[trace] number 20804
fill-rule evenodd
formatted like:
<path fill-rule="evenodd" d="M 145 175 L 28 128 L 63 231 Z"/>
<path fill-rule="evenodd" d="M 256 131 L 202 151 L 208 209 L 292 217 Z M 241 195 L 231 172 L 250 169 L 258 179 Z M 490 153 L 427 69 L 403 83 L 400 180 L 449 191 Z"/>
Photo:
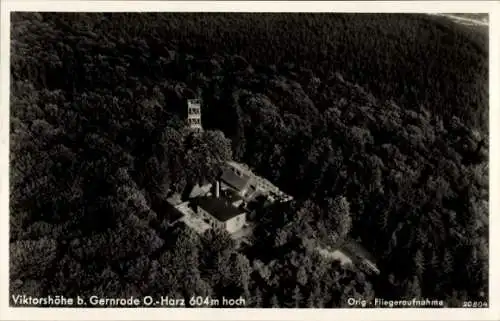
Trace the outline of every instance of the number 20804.
<path fill-rule="evenodd" d="M 477 301 L 464 301 L 462 304 L 462 308 L 488 308 L 488 304 L 487 302 Z"/>

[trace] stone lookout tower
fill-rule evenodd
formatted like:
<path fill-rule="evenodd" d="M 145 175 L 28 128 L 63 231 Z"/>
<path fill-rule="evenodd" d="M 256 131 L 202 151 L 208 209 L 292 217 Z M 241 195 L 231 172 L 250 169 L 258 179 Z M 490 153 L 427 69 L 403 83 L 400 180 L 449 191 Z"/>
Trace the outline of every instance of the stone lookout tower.
<path fill-rule="evenodd" d="M 201 120 L 201 100 L 199 99 L 188 99 L 187 104 L 188 102 L 188 111 L 187 115 L 188 119 L 188 127 L 192 130 L 197 132 L 201 132 L 203 130 Z"/>

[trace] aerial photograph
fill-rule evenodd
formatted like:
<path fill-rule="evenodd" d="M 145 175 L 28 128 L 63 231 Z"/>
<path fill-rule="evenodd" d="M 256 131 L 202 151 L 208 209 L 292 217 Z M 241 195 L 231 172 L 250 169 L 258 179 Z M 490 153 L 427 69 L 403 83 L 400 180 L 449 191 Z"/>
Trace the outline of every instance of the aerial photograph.
<path fill-rule="evenodd" d="M 489 308 L 489 14 L 469 13 L 139 12 L 25 12 L 10 13 L 9 268 L 9 307 L 154 308 L 355 308 Z"/>

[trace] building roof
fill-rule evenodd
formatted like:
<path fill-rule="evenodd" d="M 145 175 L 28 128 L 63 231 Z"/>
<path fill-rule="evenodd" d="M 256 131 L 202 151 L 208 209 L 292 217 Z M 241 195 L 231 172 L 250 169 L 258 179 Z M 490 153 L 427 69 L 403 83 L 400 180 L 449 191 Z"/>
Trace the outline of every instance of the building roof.
<path fill-rule="evenodd" d="M 247 164 L 235 162 L 233 161 L 227 161 L 227 164 L 232 167 L 236 169 L 245 173 L 249 173 L 253 174 L 252 170 Z"/>
<path fill-rule="evenodd" d="M 219 221 L 224 222 L 230 219 L 243 213 L 243 211 L 233 206 L 220 198 L 210 197 L 206 196 L 204 197 L 200 197 L 195 199 L 195 205 L 199 206 L 209 213 Z"/>
<path fill-rule="evenodd" d="M 231 170 L 229 169 L 224 169 L 221 178 L 221 180 L 235 189 L 239 191 L 243 190 L 248 184 L 250 180 L 250 177 L 245 175 L 241 176 L 238 175 Z"/>
<path fill-rule="evenodd" d="M 182 192 L 182 194 L 181 199 L 184 201 L 196 196 L 192 196 L 192 194 L 196 194 L 196 192 L 201 192 L 205 190 L 206 190 L 207 185 L 211 183 L 206 180 L 201 181 L 203 182 L 193 183 L 188 183 Z"/>
<path fill-rule="evenodd" d="M 157 213 L 159 219 L 163 220 L 164 218 L 167 222 L 172 223 L 176 221 L 182 217 L 182 213 L 180 213 L 176 210 L 175 206 L 181 203 L 180 198 L 178 194 L 173 194 L 166 200 L 160 197 L 153 197 L 150 204 L 153 211 Z"/>
<path fill-rule="evenodd" d="M 251 186 L 250 186 L 247 191 L 245 198 L 249 201 L 254 199 L 260 195 L 261 195 L 260 191 L 259 191 Z"/>
<path fill-rule="evenodd" d="M 166 202 L 167 202 L 172 205 L 175 206 L 181 203 L 182 202 L 181 195 L 176 193 L 167 198 Z M 153 205 L 153 209 L 155 210 L 156 206 L 160 206 L 160 210 L 163 205 L 163 200 L 156 200 Z"/>
<path fill-rule="evenodd" d="M 228 201 L 228 202 L 233 203 L 240 200 L 244 200 L 243 197 L 242 197 L 234 191 L 230 190 L 225 190 L 227 191 L 223 191 L 223 193 L 222 197 Z"/>
<path fill-rule="evenodd" d="M 207 194 L 210 190 L 212 186 L 210 183 L 206 183 L 206 184 L 201 186 L 198 184 L 195 185 L 192 189 L 188 197 L 191 199 L 192 198 L 194 198 L 198 196 Z"/>
<path fill-rule="evenodd" d="M 156 211 L 161 211 L 162 215 L 164 215 L 164 219 L 168 222 L 171 223 L 175 222 L 181 218 L 183 217 L 183 213 L 177 210 L 175 206 L 171 203 L 167 201 L 161 200 L 156 208 Z"/>
<path fill-rule="evenodd" d="M 175 208 L 170 210 L 165 219 L 167 220 L 167 222 L 171 223 L 175 222 L 180 219 L 185 215 L 179 211 Z"/>

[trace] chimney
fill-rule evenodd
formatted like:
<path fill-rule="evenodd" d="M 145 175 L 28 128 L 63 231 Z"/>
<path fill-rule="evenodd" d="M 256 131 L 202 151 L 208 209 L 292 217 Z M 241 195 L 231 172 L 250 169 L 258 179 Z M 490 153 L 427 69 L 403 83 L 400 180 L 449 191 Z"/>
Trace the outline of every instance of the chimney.
<path fill-rule="evenodd" d="M 216 180 L 215 185 L 215 197 L 218 198 L 220 197 L 220 184 L 218 180 Z"/>

